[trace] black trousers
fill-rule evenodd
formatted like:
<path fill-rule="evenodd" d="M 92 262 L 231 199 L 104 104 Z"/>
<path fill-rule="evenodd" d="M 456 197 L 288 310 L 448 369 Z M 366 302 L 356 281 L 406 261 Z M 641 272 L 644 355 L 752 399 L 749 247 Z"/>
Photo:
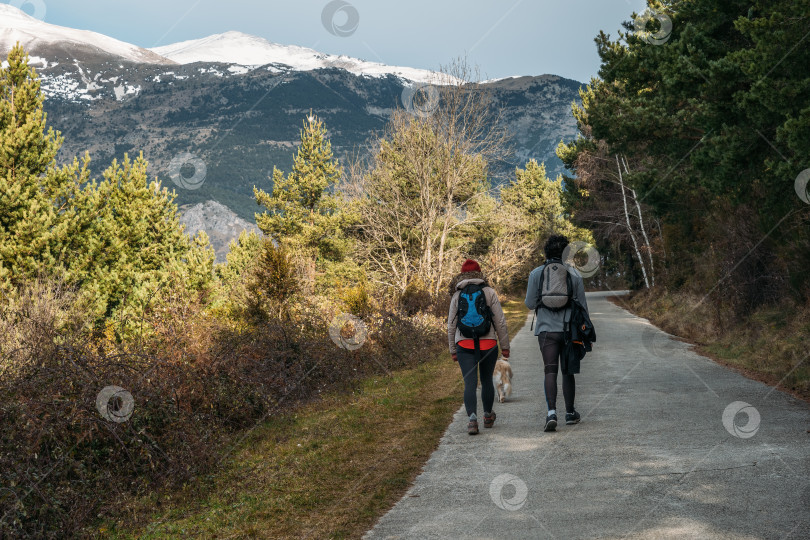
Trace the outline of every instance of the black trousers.
<path fill-rule="evenodd" d="M 564 345 L 564 332 L 542 332 L 537 336 L 543 360 L 545 376 L 544 387 L 548 410 L 556 410 L 557 386 L 557 375 L 559 370 L 560 358 Z M 575 389 L 575 382 L 574 375 L 568 375 L 562 374 L 562 381 L 563 393 L 566 409 L 569 413 L 574 411 Z"/>
<path fill-rule="evenodd" d="M 457 350 L 458 364 L 461 369 L 464 381 L 464 402 L 466 410 L 468 416 L 477 412 L 477 397 L 476 393 L 478 378 L 480 373 L 482 390 L 481 395 L 485 414 L 492 412 L 495 392 L 493 382 L 493 373 L 499 354 L 498 346 L 486 351 L 481 351 L 482 360 L 478 364 L 476 351 L 470 349 L 466 349 L 459 346 Z"/>

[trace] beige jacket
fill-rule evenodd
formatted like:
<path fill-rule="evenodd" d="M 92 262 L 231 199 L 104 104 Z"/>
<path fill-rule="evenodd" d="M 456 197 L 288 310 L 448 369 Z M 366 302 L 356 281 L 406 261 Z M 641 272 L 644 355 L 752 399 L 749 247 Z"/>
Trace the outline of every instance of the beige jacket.
<path fill-rule="evenodd" d="M 449 347 L 451 354 L 456 354 L 457 343 L 465 338 L 457 328 L 457 314 L 460 291 L 468 284 L 485 284 L 483 290 L 492 314 L 493 323 L 489 331 L 482 339 L 497 339 L 501 350 L 508 350 L 510 346 L 507 323 L 497 294 L 493 289 L 486 284 L 486 280 L 482 277 L 468 277 L 464 274 L 460 274 L 454 281 L 454 291 L 450 304 L 448 318 L 448 335 Z M 482 275 L 479 273 L 467 273 L 471 275 Z"/>

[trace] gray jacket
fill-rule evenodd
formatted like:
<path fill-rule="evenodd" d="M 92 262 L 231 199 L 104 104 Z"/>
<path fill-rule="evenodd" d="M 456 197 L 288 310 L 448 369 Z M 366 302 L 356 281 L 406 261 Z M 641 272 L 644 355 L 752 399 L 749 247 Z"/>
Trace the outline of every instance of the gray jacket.
<path fill-rule="evenodd" d="M 525 305 L 531 310 L 536 310 L 537 320 L 534 333 L 538 335 L 542 332 L 564 332 L 564 322 L 570 320 L 571 312 L 570 308 L 554 312 L 548 309 L 540 308 L 539 297 L 541 282 L 541 275 L 545 264 L 530 272 L 525 301 Z M 588 307 L 586 302 L 583 278 L 573 266 L 568 265 L 568 271 L 572 278 L 573 292 L 573 300 L 578 301 L 587 311 Z"/>
<path fill-rule="evenodd" d="M 486 300 L 492 312 L 492 325 L 489 332 L 480 339 L 498 339 L 501 350 L 508 350 L 510 346 L 508 328 L 504 314 L 497 293 L 490 287 L 485 285 L 483 289 Z M 455 283 L 455 289 L 450 304 L 448 318 L 448 341 L 451 354 L 456 354 L 457 342 L 466 339 L 457 328 L 457 314 L 460 292 L 467 284 L 483 284 L 486 280 L 479 278 L 461 279 Z"/>

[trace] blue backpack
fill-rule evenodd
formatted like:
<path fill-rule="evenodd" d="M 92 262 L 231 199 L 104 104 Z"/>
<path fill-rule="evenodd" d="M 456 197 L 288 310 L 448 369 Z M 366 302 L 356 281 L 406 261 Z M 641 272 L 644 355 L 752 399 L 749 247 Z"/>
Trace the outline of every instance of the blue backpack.
<path fill-rule="evenodd" d="M 457 325 L 459 330 L 463 336 L 469 339 L 474 339 L 476 344 L 476 349 L 478 349 L 478 339 L 489 332 L 492 324 L 492 312 L 486 301 L 486 297 L 484 291 L 484 286 L 480 284 L 468 284 L 461 291 L 459 296 L 457 314 Z"/>

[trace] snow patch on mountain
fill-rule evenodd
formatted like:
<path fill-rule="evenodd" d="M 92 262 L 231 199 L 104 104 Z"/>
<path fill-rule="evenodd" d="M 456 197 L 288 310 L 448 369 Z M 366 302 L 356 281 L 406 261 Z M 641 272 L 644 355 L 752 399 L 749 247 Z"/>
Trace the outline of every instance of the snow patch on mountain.
<path fill-rule="evenodd" d="M 444 84 L 456 81 L 444 75 L 424 69 L 392 66 L 341 55 L 325 54 L 306 47 L 273 43 L 263 38 L 234 31 L 151 49 L 145 49 L 92 31 L 72 29 L 43 22 L 8 4 L 0 3 L 0 57 L 8 53 L 18 41 L 31 56 L 31 63 L 39 68 L 46 94 L 72 101 L 94 99 L 100 89 L 97 83 L 91 81 L 82 69 L 110 69 L 110 60 L 119 65 L 124 77 L 131 77 L 131 66 L 124 68 L 124 62 L 157 66 L 200 63 L 209 64 L 198 71 L 222 77 L 242 76 L 260 67 L 272 73 L 329 69 L 341 69 L 358 76 L 374 78 L 397 77 L 409 86 L 416 84 Z M 64 81 L 46 81 L 61 75 L 51 70 L 66 58 L 79 79 L 75 87 Z M 175 75 L 170 72 L 164 75 L 150 74 L 151 82 L 172 84 L 171 79 L 182 80 L 189 75 Z M 122 99 L 121 90 L 105 89 L 111 98 Z M 142 81 L 127 81 L 134 87 Z M 128 96 L 134 92 L 126 88 L 125 92 Z"/>
<path fill-rule="evenodd" d="M 228 67 L 227 71 L 231 73 L 236 75 L 240 75 L 245 74 L 251 71 L 251 67 L 242 65 L 232 65 Z"/>
<path fill-rule="evenodd" d="M 51 62 L 43 57 L 29 55 L 29 65 L 42 69 L 47 69 L 50 67 L 52 68 L 60 64 L 57 62 Z M 3 69 L 8 68 L 9 64 L 7 60 L 3 60 L 1 64 Z"/>
<path fill-rule="evenodd" d="M 140 85 L 136 87 L 131 85 L 122 85 L 114 87 L 114 93 L 116 101 L 122 101 L 129 98 L 139 95 L 141 89 Z"/>

